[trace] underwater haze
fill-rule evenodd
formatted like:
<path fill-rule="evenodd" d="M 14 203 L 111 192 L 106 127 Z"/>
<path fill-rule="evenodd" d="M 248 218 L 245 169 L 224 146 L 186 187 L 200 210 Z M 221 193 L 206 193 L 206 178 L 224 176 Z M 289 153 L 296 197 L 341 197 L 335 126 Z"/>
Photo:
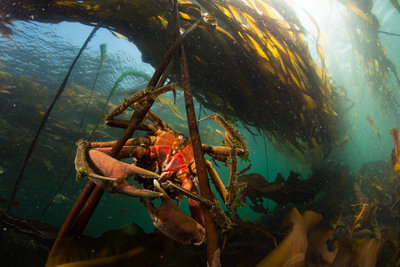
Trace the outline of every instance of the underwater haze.
<path fill-rule="evenodd" d="M 211 161 L 228 192 L 236 196 L 232 204 L 224 198 L 215 182 L 210 182 L 212 193 L 233 226 L 226 231 L 218 227 L 219 260 L 216 266 L 400 266 L 399 230 L 400 206 L 399 202 L 400 136 L 399 76 L 400 60 L 400 4 L 396 1 L 316 0 L 256 1 L 202 1 L 180 2 L 181 35 L 202 16 L 202 23 L 182 40 L 188 62 L 197 120 L 215 113 L 220 114 L 246 143 L 248 152 L 214 120 L 197 121 L 201 142 L 210 146 L 224 146 L 230 149 L 227 156 L 209 153 L 204 157 Z M 9 256 L 9 260 L 0 260 L 0 266 L 10 266 L 22 251 L 31 257 L 31 264 L 19 258 L 18 266 L 57 266 L 77 262 L 79 266 L 206 266 L 208 240 L 197 247 L 190 242 L 184 245 L 178 237 L 170 236 L 157 226 L 157 219 L 150 217 L 146 198 L 137 198 L 106 190 L 82 233 L 84 242 L 74 240 L 57 244 L 48 258 L 57 234 L 90 178 L 77 179 L 76 154 L 79 140 L 98 142 L 118 140 L 126 129 L 105 125 L 104 118 L 108 112 L 142 89 L 154 90 L 147 85 L 173 39 L 172 12 L 168 1 L 152 0 L 160 9 L 147 7 L 140 15 L 147 18 L 138 22 L 113 1 L 94 3 L 85 0 L 53 2 L 55 8 L 36 13 L 41 8 L 33 3 L 28 12 L 22 5 L 14 11 L 10 0 L 0 8 L 0 166 L 1 246 Z M 176 86 L 176 104 L 172 92 L 146 98 L 156 100 L 150 109 L 173 130 L 190 138 L 184 91 L 185 83 L 181 81 L 178 53 L 174 53 L 172 67 L 166 82 Z M 122 161 L 140 166 L 164 176 L 169 157 L 173 157 L 178 149 L 174 147 L 166 159 L 160 156 L 151 164 L 137 154 Z M 192 207 L 185 194 L 164 188 L 184 212 L 193 215 Z M 152 182 L 138 176 L 129 179 L 129 184 L 157 191 Z M 119 117 L 128 120 L 137 106 L 132 105 Z M 155 134 L 148 129 L 135 131 L 134 138 Z M 195 191 L 198 183 L 196 170 L 190 169 Z M 156 255 L 153 262 L 145 261 L 141 253 Z M 96 253 L 113 242 L 120 243 L 118 247 Z M 169 178 L 177 186 L 185 186 L 180 177 Z M 156 207 L 161 207 L 166 199 L 151 199 Z M 64 88 L 57 101 L 53 101 L 65 81 Z M 233 158 L 237 159 L 237 169 L 232 172 Z M 160 126 L 148 117 L 143 122 Z M 77 58 L 78 53 L 87 39 L 87 45 Z M 206 232 L 208 228 L 193 216 Z M 100 28 L 88 39 L 97 24 Z M 179 168 L 170 172 L 177 176 Z M 141 142 L 137 147 L 149 147 Z M 142 8 L 141 1 L 133 1 Z"/>

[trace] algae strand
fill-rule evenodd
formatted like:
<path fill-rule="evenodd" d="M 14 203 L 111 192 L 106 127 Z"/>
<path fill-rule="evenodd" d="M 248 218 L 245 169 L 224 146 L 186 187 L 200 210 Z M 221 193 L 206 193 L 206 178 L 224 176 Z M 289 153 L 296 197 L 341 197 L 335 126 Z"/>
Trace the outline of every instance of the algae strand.
<path fill-rule="evenodd" d="M 38 138 L 55 104 L 61 95 L 64 90 L 67 83 L 70 75 L 75 65 L 83 51 L 86 47 L 89 42 L 100 27 L 99 25 L 96 25 L 85 41 L 77 55 L 71 65 L 64 79 L 57 92 L 55 97 L 43 117 L 35 136 L 32 141 L 30 145 L 18 177 L 14 185 L 12 193 L 10 199 L 10 203 L 8 206 L 7 211 L 10 211 L 12 205 L 11 204 L 15 199 L 15 197 L 24 174 L 24 171 L 29 161 L 31 155 L 36 144 Z"/>
<path fill-rule="evenodd" d="M 91 101 L 92 96 L 98 80 L 99 74 L 101 73 L 104 62 L 107 57 L 107 45 L 105 44 L 101 44 L 100 46 L 100 50 L 101 54 L 100 61 L 98 69 L 96 73 L 95 79 L 92 86 L 90 95 L 83 113 L 80 124 L 77 131 L 76 132 L 75 136 L 75 140 L 77 139 L 84 122 L 89 105 Z M 39 220 L 42 220 L 44 216 L 47 212 L 56 195 L 57 195 L 74 169 L 74 167 L 71 167 L 68 171 L 64 178 L 61 181 L 56 190 L 55 190 L 50 198 L 47 203 L 46 206 L 42 212 Z M 70 149 L 71 153 L 75 147 L 75 144 L 73 144 Z M 68 155 L 70 154 L 69 152 Z"/>
<path fill-rule="evenodd" d="M 92 98 L 93 93 L 97 83 L 99 75 L 102 69 L 104 62 L 107 57 L 107 48 L 106 44 L 101 44 L 100 47 L 101 53 L 101 57 L 98 69 L 96 74 L 95 79 L 92 86 L 90 95 L 88 100 L 84 111 L 82 116 L 81 121 L 76 134 L 77 135 L 79 134 L 84 122 L 85 117 L 90 103 Z"/>
<path fill-rule="evenodd" d="M 107 107 L 110 100 L 115 94 L 119 85 L 126 77 L 131 75 L 141 77 L 147 80 L 150 80 L 151 76 L 143 72 L 136 70 L 125 70 L 119 77 L 114 84 L 103 106 L 101 113 L 101 115 L 103 115 Z M 89 139 L 91 139 L 96 131 L 100 123 L 101 119 L 99 119 L 91 133 L 89 137 Z"/>

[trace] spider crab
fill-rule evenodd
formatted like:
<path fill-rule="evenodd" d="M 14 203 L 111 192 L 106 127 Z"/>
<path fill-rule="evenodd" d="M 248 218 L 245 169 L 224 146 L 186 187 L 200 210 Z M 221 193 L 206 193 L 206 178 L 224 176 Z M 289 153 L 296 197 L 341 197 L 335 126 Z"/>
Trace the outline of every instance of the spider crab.
<path fill-rule="evenodd" d="M 111 148 L 116 141 L 106 142 L 97 142 L 79 141 L 75 161 L 75 167 L 77 171 L 77 180 L 87 177 L 106 191 L 113 193 L 118 193 L 141 198 L 156 228 L 171 238 L 182 243 L 200 245 L 205 239 L 204 219 L 201 209 L 201 203 L 209 208 L 218 226 L 224 230 L 231 227 L 232 223 L 223 210 L 217 200 L 210 201 L 201 197 L 197 191 L 198 183 L 191 140 L 182 134 L 169 128 L 164 121 L 153 113 L 149 111 L 137 130 L 146 130 L 148 134 L 142 137 L 132 138 L 127 141 L 115 159 L 109 156 Z M 247 151 L 246 145 L 237 130 L 220 116 L 215 114 L 203 119 L 215 119 L 225 129 L 225 134 L 219 132 L 225 139 L 225 146 L 212 146 L 202 145 L 204 152 L 217 160 L 225 162 L 230 161 L 236 165 L 236 156 L 245 155 Z M 114 118 L 130 106 L 141 105 L 142 101 L 153 99 L 157 101 L 157 96 L 168 91 L 173 91 L 175 97 L 174 85 L 170 84 L 153 90 L 148 88 L 139 91 L 110 112 L 105 118 L 106 124 L 122 128 L 126 126 L 126 121 Z M 206 160 L 209 174 L 222 199 L 227 204 L 231 199 L 228 192 L 210 161 Z M 190 217 L 175 205 L 174 198 L 179 203 L 185 195 L 188 199 L 191 215 Z M 127 183 L 127 179 L 133 175 L 143 186 L 143 190 Z M 153 205 L 152 200 L 159 197 L 163 200 L 161 205 L 158 209 Z M 120 159 L 132 157 L 137 161 L 133 164 L 124 163 Z M 236 170 L 236 166 L 231 166 L 231 170 Z M 232 175 L 236 176 L 236 172 L 231 171 Z"/>

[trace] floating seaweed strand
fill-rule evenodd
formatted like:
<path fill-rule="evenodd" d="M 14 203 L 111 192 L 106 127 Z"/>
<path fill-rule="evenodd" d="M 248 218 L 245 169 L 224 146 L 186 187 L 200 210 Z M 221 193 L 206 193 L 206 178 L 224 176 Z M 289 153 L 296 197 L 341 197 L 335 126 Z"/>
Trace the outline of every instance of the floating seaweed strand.
<path fill-rule="evenodd" d="M 268 150 L 266 138 L 265 134 L 263 135 L 261 136 L 263 136 L 264 150 L 265 154 L 266 166 L 266 177 L 268 181 L 269 178 L 269 163 Z"/>
<path fill-rule="evenodd" d="M 356 228 L 358 228 L 358 225 L 361 219 L 364 218 L 367 212 L 368 208 L 368 204 L 365 203 L 361 203 L 361 208 L 357 215 L 356 215 L 351 229 L 349 234 L 349 238 L 352 238 L 353 233 Z"/>
<path fill-rule="evenodd" d="M 146 80 L 150 80 L 151 76 L 143 72 L 135 70 L 125 70 L 119 77 L 114 84 L 104 104 L 101 112 L 101 116 L 103 115 L 106 109 L 110 99 L 114 96 L 119 85 L 127 76 L 131 75 L 145 78 Z M 93 136 L 99 125 L 102 120 L 100 117 L 97 123 L 88 138 L 88 139 L 92 139 Z"/>
<path fill-rule="evenodd" d="M 372 12 L 372 2 L 356 0 L 340 0 L 338 1 L 346 7 L 345 18 L 348 32 L 351 40 L 354 52 L 359 61 L 363 64 L 368 86 L 371 94 L 378 97 L 386 106 L 396 108 L 400 105 L 391 94 L 391 90 L 389 88 L 390 71 L 391 72 L 398 86 L 400 86 L 400 79 L 397 72 L 396 67 L 388 57 L 386 51 L 381 42 L 378 35 L 379 22 L 377 18 Z"/>
<path fill-rule="evenodd" d="M 86 116 L 87 111 L 92 98 L 93 93 L 97 83 L 99 75 L 102 69 L 102 67 L 106 58 L 107 58 L 107 48 L 106 44 L 101 44 L 100 47 L 101 53 L 101 57 L 100 62 L 96 75 L 95 79 L 92 86 L 90 95 L 88 100 L 84 111 L 82 117 L 80 124 L 77 131 L 77 134 L 79 134 L 82 126 L 83 126 L 84 120 Z"/>
<path fill-rule="evenodd" d="M 101 44 L 100 46 L 101 56 L 99 66 L 97 71 L 96 76 L 91 89 L 91 92 L 81 119 L 81 121 L 77 131 L 76 131 L 74 140 L 77 140 L 84 122 L 89 105 L 91 101 L 92 96 L 98 80 L 99 75 L 102 69 L 104 62 L 107 57 L 106 50 L 106 44 Z M 47 212 L 55 197 L 58 194 L 68 178 L 71 174 L 75 167 L 71 166 L 64 177 L 60 182 L 58 186 L 51 196 L 41 214 L 39 218 L 39 221 L 41 221 Z M 73 144 L 72 144 L 67 155 L 70 155 L 72 151 L 73 151 L 75 147 L 75 143 Z"/>
<path fill-rule="evenodd" d="M 395 7 L 400 13 L 400 6 L 398 2 L 398 0 L 390 0 L 390 1 L 394 8 Z"/>
<path fill-rule="evenodd" d="M 23 177 L 24 171 L 29 161 L 31 155 L 36 144 L 38 138 L 55 104 L 61 95 L 64 90 L 67 83 L 70 75 L 77 61 L 85 48 L 96 32 L 100 27 L 99 25 L 96 25 L 82 46 L 80 50 L 71 65 L 62 83 L 59 88 L 53 101 L 50 105 L 43 117 L 35 136 L 32 141 L 30 145 L 18 177 L 14 185 L 12 193 L 10 199 L 10 203 L 8 206 L 7 211 L 10 211 L 12 204 L 15 199 L 16 194 Z"/>
<path fill-rule="evenodd" d="M 400 34 L 388 32 L 386 31 L 378 30 L 378 33 L 387 34 L 385 35 L 399 36 L 400 38 Z"/>

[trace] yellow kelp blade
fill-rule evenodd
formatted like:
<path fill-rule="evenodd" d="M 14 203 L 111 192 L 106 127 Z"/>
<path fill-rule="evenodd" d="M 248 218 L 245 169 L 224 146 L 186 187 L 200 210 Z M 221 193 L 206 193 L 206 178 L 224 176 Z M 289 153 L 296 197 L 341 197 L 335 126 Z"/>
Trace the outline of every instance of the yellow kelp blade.
<path fill-rule="evenodd" d="M 381 139 L 381 136 L 374 122 L 370 116 L 368 115 L 366 115 L 366 117 L 370 124 L 373 129 L 380 139 Z"/>
<path fill-rule="evenodd" d="M 178 118 L 181 120 L 186 121 L 186 117 L 181 113 L 177 107 L 176 107 L 171 99 L 161 95 L 161 96 L 157 97 L 160 99 L 161 103 L 166 104 L 169 108 L 172 113 Z"/>
<path fill-rule="evenodd" d="M 305 211 L 302 216 L 295 207 L 285 216 L 283 224 L 286 225 L 291 224 L 293 225 L 291 230 L 287 237 L 269 254 L 256 266 L 259 267 L 275 267 L 286 266 L 302 266 L 305 262 L 305 258 L 308 245 L 308 240 L 307 236 L 310 231 L 322 220 L 322 216 L 312 211 Z"/>
<path fill-rule="evenodd" d="M 364 217 L 368 210 L 368 204 L 364 203 L 362 205 L 361 203 L 361 208 L 360 210 L 355 217 L 352 228 L 351 228 L 349 237 L 351 238 L 354 231 L 357 227 L 359 225 L 359 221 Z"/>
<path fill-rule="evenodd" d="M 125 36 L 115 31 L 111 31 L 116 37 L 126 39 L 124 40 L 128 40 L 129 39 Z"/>
<path fill-rule="evenodd" d="M 348 9 L 352 11 L 352 12 L 356 14 L 367 22 L 371 24 L 372 24 L 372 22 L 371 18 L 360 9 L 356 6 L 349 2 L 346 2 L 345 4 Z"/>

